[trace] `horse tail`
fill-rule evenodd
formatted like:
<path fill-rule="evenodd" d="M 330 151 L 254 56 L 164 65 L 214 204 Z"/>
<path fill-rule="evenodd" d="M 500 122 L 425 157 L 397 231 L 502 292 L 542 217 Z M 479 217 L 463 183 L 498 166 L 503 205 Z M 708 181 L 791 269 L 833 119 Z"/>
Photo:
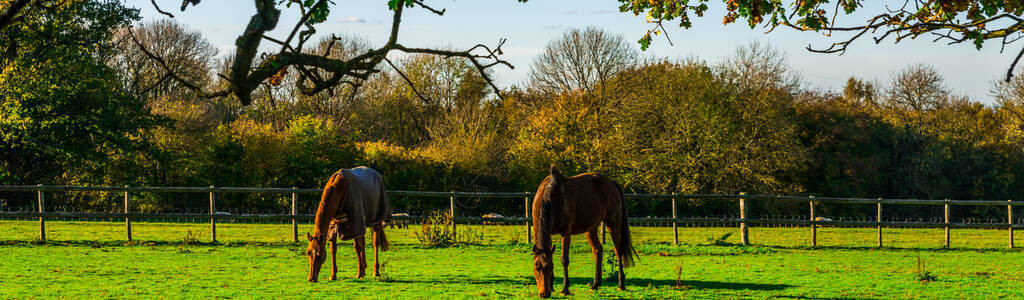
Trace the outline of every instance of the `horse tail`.
<path fill-rule="evenodd" d="M 381 251 L 386 251 L 390 248 L 390 244 L 386 236 L 384 229 L 384 222 L 381 222 L 372 226 L 372 241 L 375 248 Z"/>
<path fill-rule="evenodd" d="M 632 244 L 630 228 L 629 227 L 625 201 L 623 189 L 618 183 L 614 183 L 619 191 L 621 209 L 620 214 L 620 221 L 621 231 L 619 240 L 616 243 L 616 249 L 621 256 L 620 263 L 623 267 L 630 267 L 635 265 L 634 258 L 636 251 Z"/>

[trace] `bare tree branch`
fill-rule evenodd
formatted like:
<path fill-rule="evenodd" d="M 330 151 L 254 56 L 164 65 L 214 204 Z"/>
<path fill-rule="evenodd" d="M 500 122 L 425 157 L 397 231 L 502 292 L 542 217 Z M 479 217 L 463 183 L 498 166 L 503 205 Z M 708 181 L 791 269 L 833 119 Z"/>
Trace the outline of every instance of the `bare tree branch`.
<path fill-rule="evenodd" d="M 304 52 L 302 47 L 316 31 L 310 21 L 315 9 L 307 9 L 299 5 L 300 18 L 284 40 L 276 39 L 265 35 L 277 26 L 281 11 L 275 6 L 276 0 L 255 0 L 256 12 L 251 18 L 245 30 L 236 41 L 235 59 L 228 74 L 222 75 L 230 85 L 229 90 L 215 93 L 221 95 L 228 93 L 236 95 L 243 105 L 251 103 L 251 94 L 260 84 L 290 67 L 294 67 L 299 70 L 299 77 L 295 84 L 298 91 L 306 95 L 313 95 L 345 83 L 357 88 L 361 81 L 378 72 L 382 61 L 394 66 L 386 57 L 392 51 L 438 55 L 448 58 L 456 57 L 468 59 L 500 98 L 500 90 L 487 73 L 486 69 L 499 65 L 513 68 L 512 64 L 499 58 L 502 53 L 503 39 L 493 48 L 480 44 L 463 51 L 454 51 L 407 47 L 398 43 L 398 38 L 402 15 L 405 5 L 399 5 L 394 9 L 391 31 L 386 43 L 380 47 L 346 59 L 329 57 L 334 43 L 329 44 L 324 54 Z M 267 40 L 282 47 L 274 55 L 262 55 L 260 61 L 254 64 L 261 40 Z M 160 58 L 146 51 L 148 55 L 166 69 L 171 79 L 179 82 L 182 78 L 173 73 Z M 445 9 L 438 10 L 426 5 L 420 0 L 414 0 L 413 4 L 438 15 L 444 15 Z M 189 4 L 196 5 L 199 0 L 183 0 L 182 10 Z M 319 0 L 309 7 L 328 5 L 328 0 Z M 187 87 L 199 90 L 196 84 L 183 82 Z M 325 72 L 327 77 L 321 77 L 320 72 Z"/>
<path fill-rule="evenodd" d="M 389 59 L 385 58 L 384 61 L 394 69 L 406 82 L 417 96 L 425 103 L 431 103 L 432 101 L 421 94 L 417 89 L 414 84 L 397 66 L 392 63 Z"/>
<path fill-rule="evenodd" d="M 211 93 L 204 92 L 200 86 L 184 79 L 175 73 L 168 65 L 165 60 L 149 51 L 136 37 L 132 28 L 128 28 L 128 32 L 133 42 L 145 55 L 159 64 L 166 72 L 165 77 L 170 77 L 190 89 L 196 92 L 201 98 L 211 98 L 227 96 L 230 92 L 229 90 L 225 90 Z M 151 87 L 146 89 L 147 91 L 153 87 Z M 165 81 L 162 78 L 160 82 Z"/>
<path fill-rule="evenodd" d="M 175 16 L 170 13 L 163 10 L 157 5 L 156 0 L 151 0 L 151 2 L 154 7 L 156 11 L 171 18 L 175 18 L 173 17 Z"/>

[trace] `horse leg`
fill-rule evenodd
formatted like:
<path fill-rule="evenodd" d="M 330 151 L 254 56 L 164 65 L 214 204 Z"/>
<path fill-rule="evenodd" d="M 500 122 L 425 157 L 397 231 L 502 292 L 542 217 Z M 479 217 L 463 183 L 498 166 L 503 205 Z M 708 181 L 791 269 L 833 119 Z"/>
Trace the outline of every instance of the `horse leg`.
<path fill-rule="evenodd" d="M 330 278 L 330 280 L 337 280 L 337 260 L 336 256 L 337 246 L 337 241 L 336 237 L 332 237 L 330 240 L 331 248 L 332 266 L 332 270 Z"/>
<path fill-rule="evenodd" d="M 568 271 L 569 263 L 569 249 L 571 238 L 571 234 L 562 234 L 562 251 L 561 260 L 563 267 L 563 285 L 562 294 L 568 296 L 573 294 L 569 290 L 569 275 Z"/>
<path fill-rule="evenodd" d="M 600 225 L 587 233 L 586 237 L 592 248 L 592 252 L 594 256 L 596 266 L 595 271 L 594 280 L 591 286 L 591 289 L 596 290 L 600 287 L 602 279 L 603 247 L 600 241 L 599 230 Z"/>
<path fill-rule="evenodd" d="M 613 239 L 614 251 L 615 252 L 618 264 L 618 290 L 626 290 L 624 282 L 625 282 L 625 277 L 623 269 L 623 259 L 624 251 L 631 251 L 628 249 L 620 249 L 621 243 L 618 242 L 622 234 L 621 229 L 621 225 L 616 222 L 606 222 L 608 225 Z"/>
<path fill-rule="evenodd" d="M 375 261 L 374 270 L 374 277 L 380 277 L 380 273 L 379 268 L 380 270 L 379 257 L 378 252 L 380 251 L 379 247 L 381 246 L 378 242 L 378 236 L 379 232 L 383 230 L 382 225 L 378 224 L 379 225 L 374 225 L 373 229 L 373 233 L 372 242 L 374 249 L 374 263 Z"/>
<path fill-rule="evenodd" d="M 364 278 L 365 274 L 366 263 L 365 258 L 365 240 L 363 235 L 358 237 L 354 238 L 354 244 L 358 263 L 357 270 L 357 278 Z"/>

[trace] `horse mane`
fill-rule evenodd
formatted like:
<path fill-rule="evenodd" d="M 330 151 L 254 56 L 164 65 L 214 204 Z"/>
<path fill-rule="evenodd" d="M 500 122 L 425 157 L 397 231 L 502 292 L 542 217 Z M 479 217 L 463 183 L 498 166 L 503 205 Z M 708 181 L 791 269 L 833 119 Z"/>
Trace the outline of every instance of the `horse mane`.
<path fill-rule="evenodd" d="M 541 202 L 541 210 L 538 219 L 539 226 L 535 232 L 535 245 L 542 251 L 548 251 L 552 248 L 551 235 L 551 230 L 554 212 L 557 206 L 553 205 L 554 200 L 553 196 L 558 194 L 561 187 L 565 182 L 565 177 L 559 171 L 555 165 L 551 165 L 549 178 L 546 185 L 542 188 L 543 196 L 540 200 Z"/>
<path fill-rule="evenodd" d="M 348 183 L 343 174 L 339 171 L 332 175 L 325 186 L 324 191 L 315 216 L 315 225 L 313 237 L 319 241 L 325 238 L 329 230 L 330 225 L 337 213 L 337 210 L 341 203 L 343 197 L 347 192 Z"/>

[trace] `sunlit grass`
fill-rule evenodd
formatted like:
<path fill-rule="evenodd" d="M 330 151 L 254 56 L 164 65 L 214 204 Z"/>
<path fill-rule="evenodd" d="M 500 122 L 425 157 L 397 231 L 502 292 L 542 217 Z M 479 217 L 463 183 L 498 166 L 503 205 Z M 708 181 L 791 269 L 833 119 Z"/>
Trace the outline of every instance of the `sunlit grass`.
<path fill-rule="evenodd" d="M 263 297 L 425 298 L 448 297 L 532 297 L 536 293 L 531 272 L 532 261 L 525 225 L 501 226 L 459 225 L 460 234 L 478 233 L 473 245 L 442 249 L 419 247 L 414 235 L 416 228 L 388 230 L 395 250 L 383 254 L 390 280 L 354 279 L 355 261 L 350 242 L 339 247 L 339 282 L 327 281 L 328 263 L 318 284 L 306 283 L 305 243 L 291 243 L 291 224 L 217 224 L 219 246 L 209 244 L 209 223 L 133 223 L 135 243 L 124 243 L 124 224 L 115 222 L 47 222 L 47 243 L 36 243 L 38 223 L 30 221 L 0 221 L 0 274 L 6 274 L 0 284 L 0 298 L 53 297 Z M 885 229 L 886 245 L 900 248 L 875 249 L 875 229 L 818 228 L 819 249 L 809 249 L 810 228 L 751 228 L 751 241 L 755 246 L 737 246 L 739 232 L 734 228 L 680 228 L 680 246 L 671 245 L 672 228 L 632 227 L 639 254 L 638 266 L 627 270 L 627 291 L 618 291 L 610 280 L 596 293 L 586 288 L 594 273 L 594 261 L 582 235 L 573 238 L 570 272 L 573 294 L 584 297 L 659 298 L 665 297 L 710 298 L 874 298 L 913 297 L 936 298 L 1024 298 L 1024 271 L 1019 268 L 1024 252 L 1005 250 L 1006 230 L 953 230 L 953 250 L 942 250 L 943 229 Z M 918 256 L 937 281 L 931 282 L 916 281 Z M 555 291 L 561 286 L 561 265 L 556 261 Z M 201 242 L 197 245 L 184 244 L 189 232 Z M 718 246 L 708 244 L 732 232 Z M 300 224 L 300 235 L 311 229 L 309 224 Z M 372 269 L 372 249 L 367 252 Z"/>

